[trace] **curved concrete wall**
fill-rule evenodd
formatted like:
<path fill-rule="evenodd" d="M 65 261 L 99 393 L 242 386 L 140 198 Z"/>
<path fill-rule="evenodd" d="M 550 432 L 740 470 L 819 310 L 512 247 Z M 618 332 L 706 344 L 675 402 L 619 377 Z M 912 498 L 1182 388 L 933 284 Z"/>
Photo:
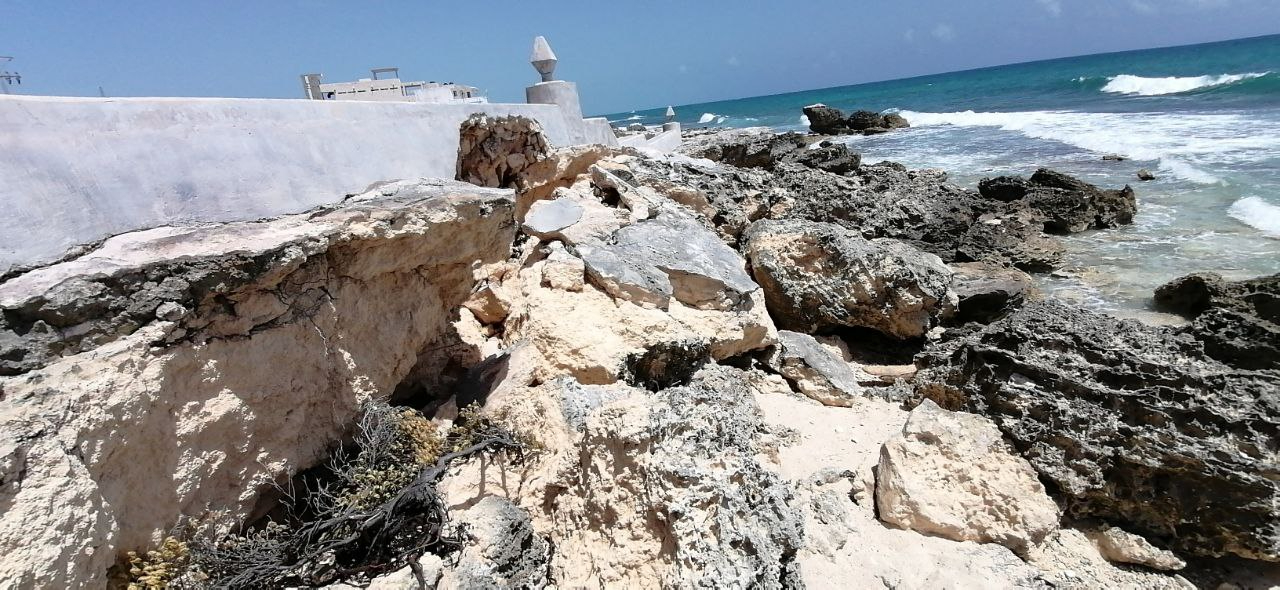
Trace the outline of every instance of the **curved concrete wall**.
<path fill-rule="evenodd" d="M 302 211 L 339 200 L 377 181 L 428 176 L 454 178 L 460 122 L 473 113 L 518 114 L 540 121 L 551 144 L 562 146 L 584 142 L 589 128 L 582 120 L 568 121 L 559 107 L 551 105 L 496 104 L 440 104 L 289 100 L 189 98 L 83 98 L 0 96 L 0 261 L 0 275 L 58 259 L 71 247 L 130 231 L 166 225 L 255 219 Z"/>

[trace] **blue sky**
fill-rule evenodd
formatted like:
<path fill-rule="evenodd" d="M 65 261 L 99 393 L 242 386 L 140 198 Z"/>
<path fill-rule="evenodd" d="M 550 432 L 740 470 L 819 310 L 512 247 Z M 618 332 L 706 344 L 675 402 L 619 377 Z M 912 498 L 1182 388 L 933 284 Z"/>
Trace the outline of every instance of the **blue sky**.
<path fill-rule="evenodd" d="M 300 96 L 299 73 L 321 71 L 329 82 L 366 76 L 369 67 L 400 66 L 402 78 L 464 82 L 483 88 L 494 101 L 522 101 L 524 86 L 538 79 L 527 61 L 533 36 L 546 35 L 560 58 L 558 77 L 578 82 L 586 112 L 595 114 L 795 91 L 1056 57 L 1239 38 L 1280 32 L 1280 0 L 994 0 L 962 3 L 953 0 L 675 1 L 626 2 L 435 1 L 208 0 L 30 1 L 0 0 L 0 54 L 16 57 L 10 68 L 24 74 L 21 93 L 95 96 L 100 84 L 110 96 L 229 96 L 291 98 Z"/>

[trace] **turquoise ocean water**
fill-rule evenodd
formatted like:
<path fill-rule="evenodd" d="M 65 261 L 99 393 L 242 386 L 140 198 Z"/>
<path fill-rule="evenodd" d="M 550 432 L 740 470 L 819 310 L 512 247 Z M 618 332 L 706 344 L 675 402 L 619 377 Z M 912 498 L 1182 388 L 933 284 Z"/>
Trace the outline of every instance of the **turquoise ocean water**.
<path fill-rule="evenodd" d="M 1068 277 L 1044 278 L 1044 287 L 1056 295 L 1109 311 L 1137 310 L 1148 306 L 1152 289 L 1166 280 L 1191 272 L 1211 269 L 1236 278 L 1280 272 L 1280 35 L 1225 42 L 1077 57 L 842 87 L 675 107 L 684 127 L 771 127 L 780 131 L 806 131 L 800 107 L 819 102 L 843 109 L 898 110 L 910 120 L 912 129 L 878 136 L 843 138 L 869 161 L 894 160 L 912 167 L 944 168 L 959 185 L 974 186 L 982 176 L 1032 173 L 1036 167 L 1048 166 L 1109 188 L 1131 183 L 1137 191 L 1140 210 L 1133 227 L 1077 234 L 1068 238 Z M 662 122 L 663 108 L 608 115 L 615 124 Z M 1137 182 L 1134 173 L 1144 167 L 1157 174 L 1157 181 Z M 1122 154 L 1132 159 L 1122 162 L 1102 161 L 1104 154 Z"/>

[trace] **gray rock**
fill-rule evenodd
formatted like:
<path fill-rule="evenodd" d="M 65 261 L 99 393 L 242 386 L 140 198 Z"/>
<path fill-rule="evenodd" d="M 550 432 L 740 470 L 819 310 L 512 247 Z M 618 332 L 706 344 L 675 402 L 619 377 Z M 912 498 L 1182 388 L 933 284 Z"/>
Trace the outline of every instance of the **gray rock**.
<path fill-rule="evenodd" d="M 803 588 L 794 556 L 803 542 L 803 519 L 789 484 L 759 460 L 762 425 L 750 386 L 739 369 L 708 364 L 688 386 L 667 389 L 654 395 L 657 403 L 651 414 L 650 431 L 663 434 L 653 442 L 652 451 L 662 472 L 649 474 L 657 496 L 670 499 L 660 510 L 666 514 L 682 579 L 671 581 L 672 587 L 721 588 L 730 587 Z"/>
<path fill-rule="evenodd" d="M 1072 233 L 1090 229 L 1099 229 L 1131 224 L 1136 213 L 1136 200 L 1133 190 L 1127 186 L 1118 190 L 1103 190 L 1093 185 L 1054 171 L 1042 168 L 1036 171 L 1028 181 L 1032 188 L 1022 200 L 1029 207 L 1046 216 L 1045 228 L 1049 230 Z"/>
<path fill-rule="evenodd" d="M 949 266 L 953 272 L 951 287 L 958 297 L 957 311 L 952 320 L 956 323 L 974 322 L 989 323 L 1007 315 L 1023 305 L 1031 288 L 1031 276 L 1018 270 L 985 263 L 956 263 Z"/>
<path fill-rule="evenodd" d="M 1144 168 L 1139 170 L 1136 174 L 1137 178 L 1141 181 L 1148 181 L 1155 180 L 1156 176 L 1151 172 L 1147 169 Z"/>
<path fill-rule="evenodd" d="M 983 214 L 966 231 L 956 246 L 956 261 L 978 261 L 999 265 L 1008 264 L 1027 272 L 1046 272 L 1054 270 L 1061 266 L 1065 250 L 1061 242 L 1043 232 L 1043 217 L 1027 208 L 1011 208 L 1005 212 Z"/>
<path fill-rule="evenodd" d="M 666 212 L 652 219 L 624 227 L 613 234 L 609 243 L 580 244 L 574 248 L 584 262 L 589 279 L 613 296 L 666 309 L 672 297 L 686 305 L 701 309 L 735 309 L 748 300 L 747 295 L 759 288 L 747 273 L 742 257 L 696 221 L 679 213 Z"/>
<path fill-rule="evenodd" d="M 1280 562 L 1280 469 L 1273 451 L 1280 442 L 1280 371 L 1243 371 L 1207 356 L 1199 343 L 1188 336 L 1050 302 L 1030 304 L 1005 319 L 965 335 L 962 330 L 918 355 L 917 393 L 951 409 L 960 409 L 989 416 L 1058 496 L 1071 516 L 1103 519 L 1180 552 L 1203 556 L 1234 555 Z"/>
<path fill-rule="evenodd" d="M 858 399 L 865 396 L 858 377 L 849 364 L 824 347 L 810 335 L 780 329 L 778 336 L 778 344 L 768 360 L 770 367 L 782 375 L 808 397 L 825 405 L 849 407 Z"/>
<path fill-rule="evenodd" d="M 1157 309 L 1181 314 L 1193 320 L 1192 324 L 1181 330 L 1202 342 L 1207 354 L 1228 364 L 1250 369 L 1280 369 L 1280 274 L 1239 281 L 1227 281 L 1215 273 L 1195 273 L 1174 280 L 1156 289 L 1154 298 Z"/>
<path fill-rule="evenodd" d="M 954 308 L 955 296 L 949 289 L 951 272 L 938 257 L 917 250 L 897 240 L 881 239 L 870 240 L 835 224 L 790 220 L 765 220 L 753 224 L 746 234 L 745 251 L 757 279 L 764 291 L 770 311 L 781 328 L 808 333 L 839 327 L 870 328 L 896 338 L 913 338 L 922 336 Z"/>
<path fill-rule="evenodd" d="M 463 532 L 466 542 L 455 563 L 444 572 L 442 582 L 447 587 L 483 590 L 495 590 L 515 588 L 542 588 L 548 585 L 548 567 L 551 557 L 551 545 L 535 532 L 528 513 L 502 497 L 490 495 L 485 497 L 473 506 L 450 515 L 452 520 L 463 525 Z"/>
<path fill-rule="evenodd" d="M 533 203 L 525 217 L 522 229 L 527 233 L 543 239 L 553 239 L 556 233 L 576 223 L 582 218 L 583 208 L 571 199 L 561 198 L 562 199 L 543 200 Z"/>

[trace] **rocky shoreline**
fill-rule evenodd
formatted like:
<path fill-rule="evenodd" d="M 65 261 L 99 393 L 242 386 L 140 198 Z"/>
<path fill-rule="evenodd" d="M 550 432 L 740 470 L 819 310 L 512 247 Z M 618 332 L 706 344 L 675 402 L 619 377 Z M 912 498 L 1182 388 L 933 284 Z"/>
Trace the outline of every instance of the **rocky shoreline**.
<path fill-rule="evenodd" d="M 263 491 L 318 463 L 350 427 L 362 399 L 394 399 L 422 409 L 444 427 L 468 404 L 537 441 L 537 452 L 517 463 L 483 456 L 452 468 L 438 486 L 454 521 L 472 524 L 456 552 L 415 556 L 417 567 L 371 581 L 375 588 L 417 588 L 416 573 L 436 587 L 1024 588 L 1253 588 L 1280 580 L 1280 275 L 1233 283 L 1207 273 L 1176 279 L 1153 294 L 1160 308 L 1190 318 L 1184 327 L 1151 327 L 1046 299 L 1029 276 L 1061 266 L 1061 235 L 1131 224 L 1139 206 L 1132 188 L 1102 189 L 1051 170 L 985 180 L 974 191 L 948 183 L 946 172 L 869 162 L 825 136 L 748 130 L 689 133 L 679 154 L 661 157 L 623 148 L 550 149 L 534 123 L 517 117 L 470 120 L 463 127 L 456 181 L 385 183 L 334 208 L 269 221 L 118 236 L 92 253 L 0 282 L 0 502 L 0 550 L 7 554 L 0 576 L 25 586 L 103 586 L 120 554 L 156 547 L 177 520 L 215 510 L 233 524 L 265 515 Z M 854 130 L 848 116 L 809 119 Z"/>

